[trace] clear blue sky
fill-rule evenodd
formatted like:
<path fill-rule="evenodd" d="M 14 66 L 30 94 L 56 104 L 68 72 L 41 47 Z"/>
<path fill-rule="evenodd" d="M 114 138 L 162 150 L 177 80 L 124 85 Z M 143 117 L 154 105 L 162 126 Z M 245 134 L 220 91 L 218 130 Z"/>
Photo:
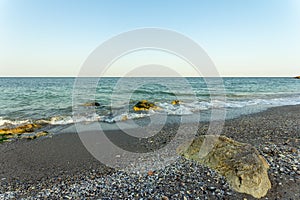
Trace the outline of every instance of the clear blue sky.
<path fill-rule="evenodd" d="M 186 35 L 202 46 L 215 63 L 222 76 L 289 76 L 300 75 L 300 0 L 196 0 L 192 1 L 186 0 L 88 0 L 0 0 L 0 76 L 76 76 L 81 66 L 87 57 L 96 47 L 109 38 L 122 32 L 144 27 L 155 27 L 171 29 Z"/>

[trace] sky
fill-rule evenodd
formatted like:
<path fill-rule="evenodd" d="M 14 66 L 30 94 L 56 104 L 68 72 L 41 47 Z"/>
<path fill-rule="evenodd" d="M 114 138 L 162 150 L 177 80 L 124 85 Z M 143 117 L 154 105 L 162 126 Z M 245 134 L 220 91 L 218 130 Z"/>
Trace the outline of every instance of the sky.
<path fill-rule="evenodd" d="M 121 33 L 140 28 L 153 27 L 172 30 L 187 36 L 199 44 L 206 52 L 212 60 L 221 76 L 295 76 L 300 74 L 300 0 L 162 0 L 154 0 L 150 1 L 142 0 L 44 0 L 0 0 L 0 76 L 77 76 L 84 62 L 93 51 L 104 42 Z M 119 71 L 129 70 L 130 66 L 129 57 L 117 62 L 119 66 L 109 70 L 107 76 L 120 76 Z M 189 76 L 190 68 L 176 58 L 173 63 L 175 69 L 179 69 L 182 74 Z M 151 57 L 154 63 L 159 64 L 163 58 L 163 54 Z M 131 55 L 131 62 L 141 57 L 138 52 L 136 56 Z"/>

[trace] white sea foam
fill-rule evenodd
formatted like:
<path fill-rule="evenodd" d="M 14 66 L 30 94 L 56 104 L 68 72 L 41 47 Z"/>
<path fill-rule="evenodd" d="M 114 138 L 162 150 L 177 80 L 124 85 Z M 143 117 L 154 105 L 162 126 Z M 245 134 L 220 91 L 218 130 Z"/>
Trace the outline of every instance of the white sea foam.
<path fill-rule="evenodd" d="M 82 116 L 74 118 L 70 116 L 56 116 L 51 118 L 50 120 L 46 121 L 48 124 L 55 125 L 63 125 L 75 123 L 86 122 L 90 122 L 99 121 L 101 117 L 95 113 L 93 115 L 89 116 Z"/>
<path fill-rule="evenodd" d="M 3 117 L 0 117 L 0 127 L 6 125 L 13 125 L 26 124 L 30 122 L 29 120 L 13 120 L 3 119 Z"/>
<path fill-rule="evenodd" d="M 251 100 L 235 101 L 229 100 L 225 102 L 221 101 L 205 102 L 196 102 L 184 103 L 184 102 L 179 105 L 173 105 L 170 103 L 156 103 L 162 109 L 156 110 L 151 110 L 151 109 L 147 112 L 142 112 L 138 113 L 125 111 L 114 115 L 99 115 L 95 114 L 91 116 L 82 116 L 75 120 L 70 117 L 65 117 L 63 118 L 59 117 L 51 118 L 49 124 L 55 125 L 68 124 L 78 122 L 89 122 L 98 121 L 103 122 L 112 123 L 120 121 L 125 121 L 131 119 L 137 119 L 151 116 L 157 114 L 164 113 L 168 115 L 191 115 L 197 112 L 208 110 L 215 108 L 241 108 L 249 106 L 258 106 L 273 107 L 287 105 L 296 105 L 300 104 L 300 99 L 298 98 L 291 99 L 285 98 L 277 98 L 273 99 L 259 99 Z"/>
<path fill-rule="evenodd" d="M 169 115 L 189 115 L 193 113 L 192 108 L 192 107 L 185 106 L 184 104 L 174 105 L 173 105 L 169 103 L 159 103 L 158 106 L 162 108 L 162 112 L 164 112 L 168 114 Z M 187 103 L 186 105 L 188 105 Z"/>
<path fill-rule="evenodd" d="M 281 106 L 290 105 L 300 105 L 300 96 L 293 96 L 291 97 L 270 98 L 242 99 L 237 100 L 235 99 L 227 99 L 226 103 L 225 101 L 216 101 L 210 102 L 206 101 L 188 102 L 183 102 L 178 105 L 173 105 L 169 102 L 161 102 L 155 103 L 162 109 L 156 110 L 152 110 L 141 112 L 137 112 L 129 111 L 125 109 L 126 106 L 123 108 L 118 107 L 118 112 L 112 114 L 106 110 L 106 112 L 100 113 L 92 113 L 76 117 L 70 116 L 54 116 L 48 119 L 43 119 L 35 120 L 29 119 L 17 120 L 11 119 L 4 117 L 0 117 L 0 127 L 15 126 L 24 124 L 33 123 L 56 125 L 63 125 L 84 122 L 101 122 L 112 123 L 120 121 L 132 120 L 142 118 L 148 117 L 152 115 L 159 114 L 163 113 L 169 115 L 192 115 L 192 114 L 216 108 L 217 109 L 221 108 L 230 109 L 249 107 L 265 108 Z"/>

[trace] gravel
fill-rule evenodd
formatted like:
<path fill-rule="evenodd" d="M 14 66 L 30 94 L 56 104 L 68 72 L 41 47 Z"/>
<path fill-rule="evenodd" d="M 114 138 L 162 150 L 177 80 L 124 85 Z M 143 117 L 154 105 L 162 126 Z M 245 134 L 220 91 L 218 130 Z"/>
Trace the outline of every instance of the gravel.
<path fill-rule="evenodd" d="M 218 175 L 215 171 L 191 161 L 178 157 L 174 163 L 162 169 L 151 171 L 147 173 L 131 173 L 109 169 L 105 174 L 102 169 L 80 167 L 81 171 L 62 172 L 60 176 L 56 175 L 34 180 L 11 179 L 7 177 L 1 178 L 0 199 L 41 199 L 45 198 L 50 199 L 245 199 L 249 200 L 254 198 L 248 195 L 238 193 L 232 190 L 224 178 Z M 296 200 L 300 199 L 300 124 L 298 119 L 300 106 L 287 106 L 271 109 L 261 113 L 241 117 L 237 119 L 226 121 L 223 133 L 227 136 L 239 141 L 249 143 L 255 146 L 258 150 L 265 158 L 270 165 L 269 176 L 273 187 L 263 199 L 292 199 Z M 199 135 L 207 130 L 207 125 L 204 125 L 199 128 Z"/>

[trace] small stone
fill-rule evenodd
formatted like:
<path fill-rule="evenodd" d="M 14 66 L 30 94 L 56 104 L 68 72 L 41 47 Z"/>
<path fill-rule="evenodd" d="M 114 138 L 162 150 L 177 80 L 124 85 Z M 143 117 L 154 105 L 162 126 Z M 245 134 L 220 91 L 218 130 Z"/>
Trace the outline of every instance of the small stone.
<path fill-rule="evenodd" d="M 150 170 L 150 172 L 149 170 L 147 174 L 149 175 L 147 176 L 151 176 L 155 173 L 154 172 Z"/>
<path fill-rule="evenodd" d="M 165 196 L 161 196 L 163 197 L 160 199 L 165 200 L 169 200 L 169 198 Z"/>
<path fill-rule="evenodd" d="M 212 191 L 213 191 L 217 189 L 214 187 L 208 187 L 209 190 Z"/>
<path fill-rule="evenodd" d="M 279 171 L 284 172 L 284 168 L 281 167 L 279 170 Z"/>
<path fill-rule="evenodd" d="M 291 151 L 292 153 L 296 153 L 297 151 L 297 149 L 296 148 L 292 148 Z"/>
<path fill-rule="evenodd" d="M 215 192 L 220 193 L 222 191 L 220 189 L 216 189 Z"/>
<path fill-rule="evenodd" d="M 264 153 L 267 153 L 271 150 L 267 147 L 264 147 L 263 150 Z"/>
<path fill-rule="evenodd" d="M 297 171 L 297 167 L 294 166 L 293 169 L 295 171 Z"/>
<path fill-rule="evenodd" d="M 281 154 L 279 154 L 279 157 L 283 158 L 287 157 L 285 155 Z"/>
<path fill-rule="evenodd" d="M 63 197 L 66 199 L 73 199 L 67 195 Z"/>

